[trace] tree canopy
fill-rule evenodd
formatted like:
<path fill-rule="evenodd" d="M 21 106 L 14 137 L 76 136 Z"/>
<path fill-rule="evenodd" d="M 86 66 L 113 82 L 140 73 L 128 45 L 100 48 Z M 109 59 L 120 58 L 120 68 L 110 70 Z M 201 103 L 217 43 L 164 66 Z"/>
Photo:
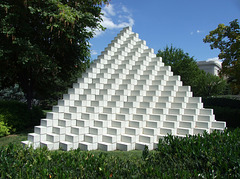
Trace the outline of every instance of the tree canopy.
<path fill-rule="evenodd" d="M 211 43 L 210 45 L 211 49 L 215 49 L 216 48 L 220 50 L 220 54 L 218 55 L 219 59 L 223 59 L 221 74 L 222 75 L 226 75 L 224 76 L 228 77 L 228 81 L 231 85 L 233 93 L 237 94 L 240 93 L 240 27 L 237 19 L 236 19 L 229 23 L 229 27 L 223 24 L 219 24 L 217 28 L 209 33 L 203 40 L 206 43 Z"/>
<path fill-rule="evenodd" d="M 18 84 L 25 94 L 28 101 L 29 106 L 31 106 L 33 98 L 41 99 L 50 97 L 57 91 L 62 91 L 75 80 L 88 65 L 90 56 L 88 40 L 93 37 L 95 29 L 104 29 L 101 25 L 101 4 L 110 2 L 107 0 L 30 0 L 1 0 L 0 5 L 0 85 L 1 89 Z"/>
<path fill-rule="evenodd" d="M 167 66 L 171 66 L 172 72 L 176 75 L 180 75 L 183 85 L 187 86 L 191 86 L 191 88 L 194 94 L 194 96 L 200 96 L 204 97 L 222 94 L 224 91 L 226 87 L 225 81 L 218 77 L 211 74 L 207 74 L 203 71 L 198 68 L 197 63 L 194 59 L 194 58 L 189 56 L 189 54 L 184 52 L 182 49 L 173 47 L 172 45 L 171 47 L 165 46 L 167 47 L 163 50 L 159 50 L 157 54 L 158 57 L 162 57 L 163 62 Z"/>

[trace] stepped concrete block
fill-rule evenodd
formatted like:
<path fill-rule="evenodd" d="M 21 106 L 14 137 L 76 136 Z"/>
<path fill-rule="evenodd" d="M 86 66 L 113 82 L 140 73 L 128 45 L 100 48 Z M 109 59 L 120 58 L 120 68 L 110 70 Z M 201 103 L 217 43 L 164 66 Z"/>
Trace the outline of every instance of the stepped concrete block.
<path fill-rule="evenodd" d="M 133 120 L 138 121 L 145 121 L 149 119 L 149 115 L 143 114 L 133 114 Z"/>
<path fill-rule="evenodd" d="M 132 90 L 131 92 L 131 96 L 145 96 L 146 95 L 146 91 L 144 90 Z"/>
<path fill-rule="evenodd" d="M 95 135 L 101 135 L 107 132 L 107 128 L 95 127 L 89 127 L 89 133 Z"/>
<path fill-rule="evenodd" d="M 134 74 L 143 75 L 144 71 L 139 69 L 133 69 L 135 70 L 131 70 L 130 69 L 129 74 Z"/>
<path fill-rule="evenodd" d="M 164 86 L 164 91 L 177 91 L 178 87 L 176 86 Z"/>
<path fill-rule="evenodd" d="M 41 141 L 40 144 L 41 147 L 47 147 L 49 151 L 50 150 L 55 150 L 59 149 L 59 144 L 58 143 L 56 144 L 57 143 L 54 144 L 53 142 L 45 141 Z"/>
<path fill-rule="evenodd" d="M 145 146 L 147 146 L 149 150 L 153 150 L 154 148 L 154 143 L 146 143 L 142 142 L 138 142 L 135 144 L 135 148 L 138 150 L 144 150 L 145 148 Z"/>
<path fill-rule="evenodd" d="M 143 75 L 153 75 L 153 78 L 154 80 L 156 75 L 157 77 L 158 71 L 154 70 L 145 70 L 143 73 Z"/>
<path fill-rule="evenodd" d="M 152 114 L 154 115 L 149 115 L 149 120 L 156 121 L 162 121 L 166 120 L 166 115 L 156 115 Z"/>
<path fill-rule="evenodd" d="M 112 120 L 111 125 L 113 127 L 119 128 L 123 128 L 123 130 L 126 126 L 127 127 L 126 123 L 127 122 L 123 121 Z"/>
<path fill-rule="evenodd" d="M 142 133 L 148 135 L 153 136 L 153 137 L 160 133 L 160 129 L 147 127 L 144 127 Z"/>
<path fill-rule="evenodd" d="M 179 121 L 179 127 L 182 128 L 193 128 L 194 126 L 194 122 L 191 122 Z"/>
<path fill-rule="evenodd" d="M 137 136 L 130 135 L 124 134 L 122 135 L 121 136 L 121 142 L 131 143 L 135 143 L 136 141 Z"/>
<path fill-rule="evenodd" d="M 201 97 L 190 97 L 192 98 L 188 98 L 188 102 L 191 103 L 201 103 L 202 102 Z"/>
<path fill-rule="evenodd" d="M 102 136 L 100 135 L 86 134 L 84 136 L 84 142 L 92 143 L 96 143 L 101 141 L 102 140 Z"/>
<path fill-rule="evenodd" d="M 197 116 L 195 115 L 182 115 L 182 121 L 188 122 L 186 121 L 192 122 L 197 120 Z"/>
<path fill-rule="evenodd" d="M 180 103 L 186 103 L 188 101 L 188 97 L 174 97 L 173 102 Z"/>
<path fill-rule="evenodd" d="M 89 133 L 89 127 L 84 127 L 72 126 L 71 129 L 71 133 L 77 135 L 81 136 L 82 135 L 87 134 L 85 133 Z"/>
<path fill-rule="evenodd" d="M 46 139 L 47 141 L 55 143 L 60 141 L 60 135 L 59 134 L 49 133 L 46 135 Z"/>
<path fill-rule="evenodd" d="M 116 143 L 117 141 L 117 136 L 106 134 L 105 133 L 102 137 L 102 142 L 111 143 Z"/>
<path fill-rule="evenodd" d="M 207 129 L 210 127 L 210 122 L 204 122 L 196 121 L 195 126 L 196 124 L 196 128 L 200 128 Z"/>
<path fill-rule="evenodd" d="M 40 134 L 40 141 L 46 141 L 46 135 L 47 133 L 43 134 Z"/>
<path fill-rule="evenodd" d="M 156 98 L 158 98 L 156 97 L 161 95 L 161 91 L 157 90 L 155 91 L 151 90 L 146 92 L 146 96 L 150 96 L 154 97 L 155 95 Z"/>
<path fill-rule="evenodd" d="M 151 90 L 157 90 L 155 91 L 159 90 L 157 91 L 163 91 L 164 87 L 161 85 L 151 85 L 149 86 L 149 90 L 153 91 Z"/>
<path fill-rule="evenodd" d="M 116 148 L 119 150 L 124 151 L 128 151 L 136 149 L 135 148 L 135 143 L 131 144 L 133 143 L 118 142 Z"/>
<path fill-rule="evenodd" d="M 173 121 L 163 121 L 162 123 L 162 127 L 165 128 L 173 128 L 171 129 L 177 128 L 177 122 Z"/>
<path fill-rule="evenodd" d="M 138 107 L 143 108 L 154 108 L 155 104 L 155 102 L 140 102 L 140 106 Z"/>
<path fill-rule="evenodd" d="M 88 83 L 92 83 L 92 79 L 90 78 L 78 78 L 77 83 L 79 83 L 78 89 L 79 88 L 83 88 L 84 89 L 88 87 Z"/>
<path fill-rule="evenodd" d="M 170 108 L 172 109 L 168 109 L 168 113 L 171 114 L 179 115 L 183 114 L 184 110 L 179 108 L 178 109 Z"/>
<path fill-rule="evenodd" d="M 98 127 L 103 128 L 109 127 L 111 125 L 111 121 L 98 120 L 94 120 L 94 127 Z"/>
<path fill-rule="evenodd" d="M 60 148 L 65 151 L 73 150 L 78 148 L 78 143 L 74 143 L 66 141 L 61 141 L 59 144 L 59 148 Z"/>
<path fill-rule="evenodd" d="M 176 109 L 182 109 L 187 108 L 187 104 L 183 102 L 181 103 L 174 102 L 172 103 L 171 104 L 171 108 Z"/>
<path fill-rule="evenodd" d="M 107 130 L 107 134 L 119 136 L 124 132 L 124 130 L 123 132 L 124 128 L 108 127 Z"/>
<path fill-rule="evenodd" d="M 179 115 L 166 115 L 166 120 L 169 121 L 180 121 L 181 120 L 181 116 Z"/>
<path fill-rule="evenodd" d="M 203 103 L 187 103 L 186 106 L 186 108 L 193 108 L 202 109 L 203 107 Z"/>
<path fill-rule="evenodd" d="M 184 109 L 184 114 L 189 115 L 195 115 L 199 114 L 199 110 L 197 109 Z"/>
<path fill-rule="evenodd" d="M 41 119 L 40 124 L 42 126 L 48 127 L 52 127 L 53 120 L 49 119 Z"/>
<path fill-rule="evenodd" d="M 155 104 L 155 108 L 170 108 L 171 104 L 172 103 L 166 102 L 156 102 Z"/>
<path fill-rule="evenodd" d="M 198 121 L 202 121 L 209 122 L 214 120 L 215 116 L 213 115 L 198 115 Z"/>
<path fill-rule="evenodd" d="M 66 107 L 62 106 L 54 106 L 52 109 L 52 111 L 57 113 L 58 112 L 65 112 Z"/>
<path fill-rule="evenodd" d="M 200 109 L 200 115 L 213 115 L 213 109 Z"/>
<path fill-rule="evenodd" d="M 72 125 L 76 125 L 76 120 L 71 120 L 59 119 L 58 121 L 58 125 L 64 127 L 71 127 Z"/>
<path fill-rule="evenodd" d="M 79 141 L 79 136 L 75 134 L 69 134 L 71 133 L 65 135 L 65 140 L 72 143 L 78 143 Z"/>
<path fill-rule="evenodd" d="M 59 135 L 66 134 L 66 127 L 56 126 L 52 128 L 52 133 L 58 134 Z"/>
<path fill-rule="evenodd" d="M 155 108 L 153 109 L 152 110 L 152 114 L 159 114 L 159 115 L 163 114 L 167 114 L 167 109 L 165 108 L 159 109 L 161 108 Z"/>
<path fill-rule="evenodd" d="M 156 79 L 153 81 L 152 80 L 152 85 L 162 85 L 162 86 L 166 85 L 166 81 L 165 80 L 161 80 L 160 78 L 160 80 Z"/>
<path fill-rule="evenodd" d="M 193 129 L 193 135 L 197 135 L 200 134 L 200 135 L 204 133 L 205 132 L 209 133 L 211 131 L 208 129 L 194 128 Z"/>
<path fill-rule="evenodd" d="M 34 143 L 40 142 L 40 134 L 33 133 L 29 133 L 28 136 L 28 141 L 32 142 L 33 143 Z"/>
<path fill-rule="evenodd" d="M 162 127 L 162 122 L 158 121 L 146 121 L 146 127 L 153 128 L 158 128 Z"/>
<path fill-rule="evenodd" d="M 168 81 L 167 80 L 166 85 L 171 85 L 182 86 L 182 81 Z"/>
<path fill-rule="evenodd" d="M 140 80 L 140 78 L 141 76 L 137 74 L 128 74 L 127 76 L 126 74 L 126 79 L 131 79 Z"/>
<path fill-rule="evenodd" d="M 47 112 L 46 119 L 41 120 L 40 126 L 36 126 L 33 133 L 28 134 L 28 141 L 21 142 L 27 146 L 33 144 L 34 148 L 45 146 L 51 150 L 55 150 L 61 148 L 65 150 L 75 149 L 79 147 L 83 150 L 94 150 L 98 149 L 107 151 L 119 149 L 120 150 L 126 150 L 143 149 L 147 145 L 150 150 L 157 146 L 158 139 L 162 138 L 168 134 L 183 137 L 187 135 L 196 135 L 201 134 L 205 131 L 209 133 L 216 129 L 222 131 L 226 126 L 225 122 L 216 121 L 212 109 L 207 109 L 203 108 L 203 104 L 200 97 L 192 97 L 191 87 L 187 86 L 183 86 L 180 76 L 173 75 L 170 66 L 164 66 L 162 58 L 155 55 L 153 49 L 146 47 L 146 41 L 140 40 L 138 34 L 132 32 L 131 28 L 127 27 L 120 32 L 82 75 L 72 87 L 68 89 L 68 93 L 63 95 L 63 99 L 58 101 L 58 105 L 52 107 L 52 112 Z"/>
<path fill-rule="evenodd" d="M 113 151 L 117 149 L 116 145 L 117 147 L 116 143 L 109 143 L 103 142 L 99 142 L 98 145 L 98 149 L 102 150 L 103 151 Z"/>
<path fill-rule="evenodd" d="M 76 126 L 79 127 L 86 127 L 93 126 L 94 125 L 94 121 L 93 120 L 85 119 L 77 119 L 76 122 Z"/>
<path fill-rule="evenodd" d="M 176 97 L 192 97 L 192 92 L 184 91 L 178 91 L 180 92 L 176 92 Z"/>
<path fill-rule="evenodd" d="M 162 135 L 166 135 L 170 134 L 174 135 L 175 131 L 175 129 L 169 128 L 160 128 L 160 137 Z M 158 136 L 159 136 L 159 135 L 158 134 Z"/>
<path fill-rule="evenodd" d="M 157 137 L 158 136 L 154 136 L 150 135 L 150 136 L 145 134 L 141 134 L 140 136 L 139 134 L 139 142 L 148 143 L 149 144 L 153 144 L 154 141 L 156 141 Z"/>
<path fill-rule="evenodd" d="M 140 134 L 141 130 L 141 127 L 140 129 L 136 128 L 126 127 L 125 130 L 125 134 L 130 135 L 135 135 L 135 136 Z"/>
<path fill-rule="evenodd" d="M 94 143 L 84 142 L 79 142 L 79 147 L 81 150 L 88 151 L 94 150 L 98 149 L 98 143 Z"/>
<path fill-rule="evenodd" d="M 226 127 L 226 123 L 221 121 L 215 121 L 211 122 L 211 128 L 216 129 L 225 129 Z"/>
<path fill-rule="evenodd" d="M 178 136 L 182 136 L 185 137 L 187 135 L 192 135 L 193 133 L 192 129 L 186 128 L 177 128 L 177 134 Z"/>
<path fill-rule="evenodd" d="M 156 102 L 158 98 L 157 96 L 143 96 L 143 102 Z"/>

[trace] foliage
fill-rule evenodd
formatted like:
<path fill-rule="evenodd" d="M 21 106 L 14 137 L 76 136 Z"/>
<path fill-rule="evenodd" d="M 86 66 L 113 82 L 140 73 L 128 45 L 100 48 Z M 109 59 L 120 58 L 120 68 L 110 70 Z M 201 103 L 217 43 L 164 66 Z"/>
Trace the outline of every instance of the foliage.
<path fill-rule="evenodd" d="M 172 72 L 173 70 L 174 75 L 180 75 L 182 81 L 185 86 L 191 86 L 193 92 L 195 96 L 203 96 L 201 97 L 209 96 L 218 95 L 222 94 L 225 90 L 226 86 L 226 82 L 222 79 L 218 77 L 211 74 L 207 74 L 203 71 L 199 69 L 195 60 L 186 53 L 181 49 L 179 48 L 175 48 L 172 46 L 169 48 L 168 46 L 163 50 L 159 50 L 157 54 L 157 56 L 162 57 L 162 59 L 166 66 L 171 66 Z"/>
<path fill-rule="evenodd" d="M 31 127 L 32 129 L 35 125 L 39 125 L 40 121 L 40 119 L 44 117 L 42 110 L 39 108 L 34 106 L 32 109 L 28 109 L 26 104 L 20 102 L 14 101 L 0 101 L 0 109 L 1 119 L 9 129 L 9 132 L 12 133 L 19 132 Z"/>
<path fill-rule="evenodd" d="M 62 151 L 49 151 L 45 148 L 33 150 L 32 148 L 24 148 L 20 145 L 11 145 L 0 148 L 0 177 L 3 178 L 112 178 L 199 178 L 240 178 L 240 128 L 233 131 L 226 130 L 223 132 L 214 132 L 210 134 L 204 133 L 203 135 L 189 136 L 182 138 L 174 137 L 170 135 L 159 141 L 158 147 L 156 151 L 149 151 L 146 147 L 139 159 L 133 159 L 130 157 L 123 159 L 112 154 L 113 152 L 85 152 L 78 149 L 66 152 Z"/>
<path fill-rule="evenodd" d="M 25 101 L 24 93 L 23 93 L 19 87 L 20 86 L 16 84 L 12 87 L 3 89 L 4 90 L 0 90 L 0 100 L 10 100 Z"/>
<path fill-rule="evenodd" d="M 10 134 L 9 130 L 11 129 L 6 125 L 8 124 L 5 124 L 2 118 L 2 115 L 0 115 L 0 137 L 2 137 Z"/>
<path fill-rule="evenodd" d="M 2 89 L 18 84 L 23 91 L 28 102 L 29 109 L 32 104 L 32 99 L 38 99 L 55 98 L 69 85 L 85 70 L 89 63 L 89 45 L 88 40 L 94 35 L 94 29 L 105 29 L 100 25 L 101 17 L 101 3 L 108 3 L 108 0 L 76 0 L 72 1 L 62 0 L 36 0 L 28 1 L 2 0 L 0 4 L 0 85 Z"/>
<path fill-rule="evenodd" d="M 240 68 L 240 27 L 237 19 L 236 19 L 231 22 L 230 21 L 229 26 L 227 26 L 223 24 L 219 24 L 217 28 L 209 33 L 203 40 L 206 43 L 211 43 L 210 45 L 211 49 L 212 49 L 216 48 L 220 50 L 220 54 L 217 56 L 221 59 L 223 59 L 221 74 L 227 76 L 228 80 L 231 85 L 233 92 L 233 93 L 237 94 L 240 93 L 240 72 L 239 74 Z"/>
<path fill-rule="evenodd" d="M 203 98 L 203 103 L 205 108 L 211 108 L 214 110 L 215 118 L 218 121 L 225 121 L 227 125 L 228 128 L 233 128 L 240 127 L 240 100 L 233 99 L 229 98 L 217 97 L 213 97 L 215 98 Z"/>

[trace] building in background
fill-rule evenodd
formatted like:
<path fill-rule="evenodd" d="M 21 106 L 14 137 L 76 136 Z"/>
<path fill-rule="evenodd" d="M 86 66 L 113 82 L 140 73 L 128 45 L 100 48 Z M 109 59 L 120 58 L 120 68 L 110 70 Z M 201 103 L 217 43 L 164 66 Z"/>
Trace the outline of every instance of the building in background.
<path fill-rule="evenodd" d="M 220 69 L 221 71 L 222 66 L 222 62 L 221 62 L 218 60 L 208 60 L 206 61 L 197 61 L 197 64 L 200 69 L 206 71 L 204 72 L 208 73 L 218 76 L 219 74 Z"/>

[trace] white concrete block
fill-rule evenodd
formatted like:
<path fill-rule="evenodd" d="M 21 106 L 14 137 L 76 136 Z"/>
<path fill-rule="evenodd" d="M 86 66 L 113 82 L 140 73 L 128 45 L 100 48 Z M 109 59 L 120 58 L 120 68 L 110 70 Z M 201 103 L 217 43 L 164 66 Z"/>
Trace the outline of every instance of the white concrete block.
<path fill-rule="evenodd" d="M 86 151 L 97 150 L 98 146 L 98 143 L 94 143 L 84 142 L 79 142 L 79 148 L 82 150 Z"/>

